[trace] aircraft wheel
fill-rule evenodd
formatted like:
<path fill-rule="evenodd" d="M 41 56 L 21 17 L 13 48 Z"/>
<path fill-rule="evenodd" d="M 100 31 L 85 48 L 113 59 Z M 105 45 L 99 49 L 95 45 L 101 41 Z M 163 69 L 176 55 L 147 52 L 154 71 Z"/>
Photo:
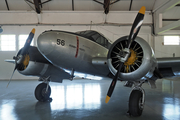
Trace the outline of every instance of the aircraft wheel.
<path fill-rule="evenodd" d="M 48 88 L 47 94 L 46 91 L 47 84 L 45 83 L 41 83 L 36 87 L 35 92 L 35 96 L 38 101 L 43 102 L 50 100 L 52 99 L 49 98 L 51 93 L 51 89 L 49 85 Z"/>
<path fill-rule="evenodd" d="M 131 93 L 129 100 L 129 114 L 135 117 L 141 116 L 142 113 L 144 108 L 144 104 L 142 100 L 142 92 L 138 90 L 133 90 Z"/>

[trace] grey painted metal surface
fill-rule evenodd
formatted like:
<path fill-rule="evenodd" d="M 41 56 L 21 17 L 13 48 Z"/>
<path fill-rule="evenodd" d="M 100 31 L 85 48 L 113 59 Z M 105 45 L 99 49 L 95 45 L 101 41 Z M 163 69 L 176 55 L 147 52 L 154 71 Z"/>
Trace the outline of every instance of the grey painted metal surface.
<path fill-rule="evenodd" d="M 30 59 L 28 65 L 25 69 L 18 70 L 19 72 L 20 73 L 27 76 L 37 76 L 41 78 L 41 77 L 45 77 L 45 78 L 50 76 L 50 80 L 54 82 L 62 82 L 63 79 L 67 79 L 70 78 L 70 74 L 61 69 L 54 66 L 45 58 L 42 55 L 38 50 L 36 47 L 30 46 L 29 50 L 28 51 Z M 11 62 L 13 61 L 9 61 L 7 62 Z M 18 54 L 20 53 L 19 51 Z"/>
<path fill-rule="evenodd" d="M 62 82 L 63 79 L 68 79 L 70 78 L 70 74 L 69 74 L 63 70 L 54 66 L 51 64 L 47 64 L 36 62 L 30 61 L 29 64 L 26 69 L 21 71 L 19 70 L 18 69 L 19 73 L 20 73 L 27 76 L 32 76 L 45 77 L 45 78 L 50 76 L 50 80 L 53 82 Z"/>
<path fill-rule="evenodd" d="M 114 74 L 118 71 L 113 67 L 111 63 L 111 59 L 107 59 L 108 49 L 98 44 L 93 41 L 81 36 L 80 35 L 68 32 L 60 31 L 46 31 L 41 34 L 38 38 L 37 42 L 38 48 L 42 55 L 50 62 L 55 66 L 59 68 L 66 69 L 71 71 L 73 69 L 78 72 L 95 75 L 103 76 L 107 76 L 110 72 Z M 137 37 L 135 41 L 141 46 L 143 53 L 142 63 L 137 70 L 127 73 L 121 73 L 119 76 L 120 80 L 127 81 L 132 81 L 147 80 L 153 77 L 155 68 L 158 67 L 162 66 L 162 62 L 168 65 L 172 65 L 176 63 L 171 64 L 172 62 L 176 62 L 180 58 L 172 58 L 170 59 L 166 58 L 158 59 L 158 63 L 154 55 L 154 53 L 152 49 L 146 41 L 139 37 Z M 178 63 L 173 68 L 174 72 L 175 70 L 174 75 L 179 75 Z M 126 36 L 119 39 L 117 40 L 121 41 L 123 40 L 128 36 Z M 170 60 L 169 62 L 167 61 Z"/>
<path fill-rule="evenodd" d="M 179 57 L 175 58 L 174 57 L 172 58 L 157 58 L 158 68 L 164 70 L 168 69 L 167 68 L 171 70 L 172 71 L 172 75 L 173 74 L 176 76 L 180 76 L 180 58 Z"/>
<path fill-rule="evenodd" d="M 92 63 L 92 60 L 95 58 L 105 58 L 107 57 L 108 49 L 86 38 L 76 35 L 68 33 L 63 32 L 59 32 L 49 31 L 41 34 L 38 38 L 37 43 L 39 51 L 44 55 L 44 57 L 48 59 L 53 65 L 64 68 L 70 70 L 73 68 L 77 71 L 94 75 L 99 75 L 104 76 L 108 75 L 109 71 L 107 66 L 103 71 L 96 69 Z M 61 42 L 59 45 L 57 40 L 60 40 Z M 62 43 L 63 40 L 64 43 Z M 103 68 L 105 67 L 103 66 L 102 66 Z"/>

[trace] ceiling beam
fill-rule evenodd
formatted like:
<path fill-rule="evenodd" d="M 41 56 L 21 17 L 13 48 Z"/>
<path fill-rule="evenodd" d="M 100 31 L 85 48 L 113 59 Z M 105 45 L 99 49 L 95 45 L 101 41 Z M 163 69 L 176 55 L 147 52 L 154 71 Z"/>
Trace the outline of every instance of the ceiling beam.
<path fill-rule="evenodd" d="M 171 0 L 169 1 L 155 12 L 160 13 L 166 12 L 165 11 L 170 9 L 174 7 L 175 6 L 180 3 L 180 0 Z"/>
<path fill-rule="evenodd" d="M 180 20 L 179 20 L 175 22 L 174 22 L 163 27 L 159 29 L 158 28 L 157 34 L 161 34 L 167 31 L 171 30 L 180 26 Z"/>
<path fill-rule="evenodd" d="M 34 2 L 34 4 L 37 14 L 40 14 L 41 12 L 40 4 L 42 3 L 38 3 L 41 1 L 37 0 L 33 0 Z"/>
<path fill-rule="evenodd" d="M 180 26 L 180 20 L 176 21 L 173 22 L 165 26 L 163 26 L 162 21 L 163 21 L 162 17 L 159 16 L 163 16 L 161 14 L 167 11 L 168 10 L 169 10 L 174 7 L 180 3 L 180 0 L 170 0 L 164 4 L 160 7 L 157 7 L 159 8 L 153 11 L 155 11 L 154 13 L 154 17 L 155 23 L 154 21 L 155 25 L 155 33 L 156 35 L 161 34 L 168 31 L 178 27 Z M 165 21 L 167 21 L 166 19 Z"/>
<path fill-rule="evenodd" d="M 37 13 L 40 14 L 41 8 L 40 10 L 40 6 L 42 9 L 42 5 L 48 2 L 52 1 L 53 0 L 49 0 L 42 2 L 40 1 L 42 0 L 32 0 L 35 2 L 33 2 L 29 0 L 24 0 L 34 5 Z"/>
<path fill-rule="evenodd" d="M 39 4 L 41 7 L 42 9 L 42 4 L 41 0 L 39 0 Z"/>
<path fill-rule="evenodd" d="M 43 14 L 37 14 L 36 12 L 30 11 L 18 11 L 6 12 L 0 11 L 0 16 L 3 16 L 0 21 L 0 25 L 8 25 L 12 24 L 17 25 L 24 24 L 38 24 L 38 23 L 46 25 L 47 24 L 51 24 L 58 25 L 56 24 L 63 25 L 68 25 L 79 24 L 83 25 L 87 24 L 89 25 L 98 24 L 102 25 L 103 24 L 109 24 L 113 25 L 120 26 L 132 25 L 134 19 L 133 19 L 136 15 L 138 13 L 132 12 L 118 12 L 112 11 L 110 16 L 107 16 L 107 20 L 105 22 L 104 15 L 102 15 L 102 11 L 96 11 L 92 12 L 84 11 L 79 11 L 74 12 L 66 11 L 44 11 Z M 143 25 L 151 25 L 152 23 L 152 15 L 148 14 L 151 12 L 147 11 L 145 14 Z M 38 19 L 34 19 L 39 15 L 41 15 L 41 18 L 38 22 Z M 79 19 L 83 19 L 83 21 L 79 22 Z M 122 19 L 122 18 L 126 18 L 127 19 Z M 93 21 L 93 24 L 90 22 Z M 61 18 L 61 20 L 58 19 Z M 10 19 L 13 18 L 15 19 Z"/>
<path fill-rule="evenodd" d="M 133 0 L 130 1 L 129 11 L 131 11 L 132 4 Z"/>
<path fill-rule="evenodd" d="M 5 0 L 7 9 L 10 10 L 9 7 L 7 0 Z"/>
<path fill-rule="evenodd" d="M 112 0 L 104 0 L 104 3 L 101 2 L 97 0 L 93 0 L 93 1 L 98 3 L 102 5 L 103 5 L 105 15 L 106 14 L 110 13 L 109 12 L 109 6 L 115 3 L 120 1 L 121 0 L 116 0 L 113 2 L 110 1 Z"/>
<path fill-rule="evenodd" d="M 74 0 L 72 0 L 72 9 L 74 12 Z"/>
<path fill-rule="evenodd" d="M 120 1 L 121 0 L 117 0 L 111 3 L 109 4 L 111 5 L 115 3 Z"/>
<path fill-rule="evenodd" d="M 180 4 L 175 5 L 178 7 L 180 6 Z"/>
<path fill-rule="evenodd" d="M 46 1 L 38 4 L 40 5 L 44 4 L 53 0 L 48 0 Z"/>
<path fill-rule="evenodd" d="M 104 9 L 104 13 L 107 14 L 109 13 L 110 0 L 104 0 L 104 7 L 103 5 Z"/>
<path fill-rule="evenodd" d="M 34 5 L 34 3 L 28 0 L 24 0 L 26 1 Z"/>
<path fill-rule="evenodd" d="M 93 0 L 93 1 L 98 3 L 102 5 L 105 5 L 103 3 L 96 0 Z"/>
<path fill-rule="evenodd" d="M 180 19 L 162 19 L 162 21 L 176 21 L 180 20 Z"/>

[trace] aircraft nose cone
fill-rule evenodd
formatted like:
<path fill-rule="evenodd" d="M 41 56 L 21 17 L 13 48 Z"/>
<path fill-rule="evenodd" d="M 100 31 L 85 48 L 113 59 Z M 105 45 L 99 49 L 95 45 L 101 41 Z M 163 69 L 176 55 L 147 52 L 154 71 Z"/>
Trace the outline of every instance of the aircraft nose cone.
<path fill-rule="evenodd" d="M 40 52 L 44 55 L 48 55 L 49 54 L 54 50 L 55 44 L 53 41 L 54 35 L 53 34 L 49 32 L 44 32 L 46 33 L 42 33 L 38 38 L 37 41 L 37 45 Z"/>

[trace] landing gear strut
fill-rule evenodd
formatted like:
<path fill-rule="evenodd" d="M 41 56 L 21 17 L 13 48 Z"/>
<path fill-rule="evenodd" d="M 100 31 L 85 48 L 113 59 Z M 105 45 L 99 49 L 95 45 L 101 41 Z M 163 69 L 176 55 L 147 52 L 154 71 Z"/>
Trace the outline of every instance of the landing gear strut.
<path fill-rule="evenodd" d="M 142 113 L 144 108 L 145 100 L 145 92 L 143 88 L 141 87 L 144 82 L 139 82 L 141 83 L 137 82 L 134 82 L 134 86 L 136 86 L 132 89 L 129 99 L 129 109 L 128 113 L 131 117 L 132 116 L 136 117 L 141 116 Z"/>
<path fill-rule="evenodd" d="M 51 89 L 49 85 L 49 77 L 45 79 L 41 79 L 45 81 L 44 82 L 39 84 L 36 88 L 35 91 L 35 93 L 34 93 L 37 100 L 41 102 L 51 101 L 50 102 L 52 101 L 52 98 L 50 98 L 51 93 Z"/>

